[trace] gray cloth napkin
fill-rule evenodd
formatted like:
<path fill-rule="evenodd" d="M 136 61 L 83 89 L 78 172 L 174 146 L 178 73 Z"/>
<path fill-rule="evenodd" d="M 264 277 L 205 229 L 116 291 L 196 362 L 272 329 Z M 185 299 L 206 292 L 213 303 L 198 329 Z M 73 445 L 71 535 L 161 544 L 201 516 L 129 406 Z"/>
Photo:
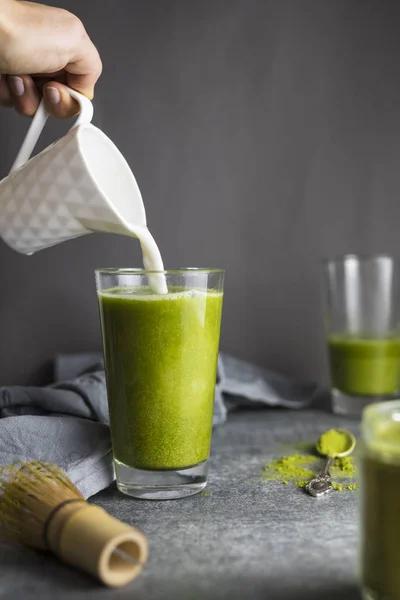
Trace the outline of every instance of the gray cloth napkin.
<path fill-rule="evenodd" d="M 55 384 L 48 387 L 29 387 L 13 386 L 0 388 L 0 465 L 6 465 L 18 460 L 47 460 L 59 465 L 87 498 L 108 486 L 114 480 L 105 377 L 101 355 L 97 354 L 59 355 L 55 362 Z M 262 405 L 297 409 L 306 407 L 311 403 L 317 389 L 314 383 L 294 383 L 280 375 L 225 354 L 219 355 L 213 424 L 218 426 L 226 420 L 227 412 L 236 408 Z"/>

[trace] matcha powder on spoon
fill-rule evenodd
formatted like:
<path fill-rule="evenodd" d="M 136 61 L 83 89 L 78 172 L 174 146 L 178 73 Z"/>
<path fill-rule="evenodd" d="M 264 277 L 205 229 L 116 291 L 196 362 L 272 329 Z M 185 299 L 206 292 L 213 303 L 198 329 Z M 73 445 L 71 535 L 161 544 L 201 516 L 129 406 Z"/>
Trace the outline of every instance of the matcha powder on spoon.
<path fill-rule="evenodd" d="M 325 432 L 319 439 L 316 445 L 316 449 L 320 455 L 330 457 L 334 457 L 345 453 L 349 443 L 348 435 L 345 431 L 332 429 Z"/>

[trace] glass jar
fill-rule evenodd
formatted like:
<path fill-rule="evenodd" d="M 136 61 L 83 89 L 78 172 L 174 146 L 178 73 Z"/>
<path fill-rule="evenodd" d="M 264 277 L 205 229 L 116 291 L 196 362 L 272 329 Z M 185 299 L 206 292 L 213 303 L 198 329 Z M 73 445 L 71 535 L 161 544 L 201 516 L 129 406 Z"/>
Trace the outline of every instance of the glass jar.
<path fill-rule="evenodd" d="M 362 593 L 365 600 L 400 600 L 400 400 L 369 405 L 363 412 L 362 429 L 362 440 L 360 446 L 360 509 L 361 521 L 360 564 Z"/>

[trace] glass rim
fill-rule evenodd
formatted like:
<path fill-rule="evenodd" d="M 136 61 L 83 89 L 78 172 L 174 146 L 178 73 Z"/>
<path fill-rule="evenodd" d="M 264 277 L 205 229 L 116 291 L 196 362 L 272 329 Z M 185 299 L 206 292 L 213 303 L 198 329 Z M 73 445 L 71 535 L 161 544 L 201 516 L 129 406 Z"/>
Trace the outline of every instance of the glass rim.
<path fill-rule="evenodd" d="M 118 268 L 109 267 L 105 268 L 95 268 L 95 274 L 122 275 L 136 275 L 159 274 L 169 275 L 178 274 L 208 274 L 215 273 L 224 274 L 226 270 L 218 268 L 200 268 L 190 267 L 168 270 L 151 270 L 139 268 Z"/>
<path fill-rule="evenodd" d="M 376 437 L 379 438 L 382 431 L 380 426 L 386 423 L 399 423 L 400 419 L 400 398 L 383 402 L 375 402 L 365 407 L 362 414 L 361 431 L 363 441 L 367 449 L 381 455 L 387 455 L 394 459 L 398 462 L 400 455 L 400 444 L 390 439 L 380 439 L 378 445 L 376 445 Z"/>
<path fill-rule="evenodd" d="M 394 262 L 398 262 L 398 257 L 389 253 L 345 253 L 336 255 L 331 258 L 326 257 L 322 259 L 324 265 L 344 263 L 349 260 L 355 259 L 361 262 L 364 262 L 379 259 L 387 258 L 393 260 Z"/>

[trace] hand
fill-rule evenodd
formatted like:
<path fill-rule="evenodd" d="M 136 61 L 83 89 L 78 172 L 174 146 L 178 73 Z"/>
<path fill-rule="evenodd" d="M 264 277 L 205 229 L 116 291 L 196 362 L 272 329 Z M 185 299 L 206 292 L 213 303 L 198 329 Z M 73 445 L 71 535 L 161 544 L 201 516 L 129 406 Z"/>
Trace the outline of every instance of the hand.
<path fill-rule="evenodd" d="M 35 113 L 42 94 L 45 96 L 46 106 L 50 113 L 57 117 L 64 118 L 72 116 L 79 112 L 78 103 L 70 96 L 63 83 L 92 99 L 94 94 L 94 87 L 102 71 L 102 65 L 98 52 L 88 36 L 82 23 L 76 16 L 64 10 L 30 2 L 11 0 L 0 0 L 0 106 L 13 106 L 20 114 L 31 116 Z"/>

